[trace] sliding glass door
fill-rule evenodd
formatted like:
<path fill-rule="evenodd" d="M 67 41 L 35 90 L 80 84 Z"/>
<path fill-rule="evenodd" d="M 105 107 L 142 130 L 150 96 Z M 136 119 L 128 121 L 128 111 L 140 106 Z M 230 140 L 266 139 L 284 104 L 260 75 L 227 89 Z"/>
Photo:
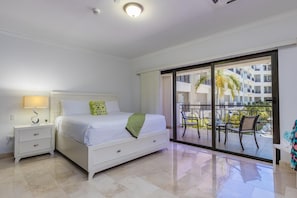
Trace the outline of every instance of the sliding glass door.
<path fill-rule="evenodd" d="M 209 65 L 205 65 L 205 66 L 193 69 L 185 70 L 176 72 L 175 87 L 176 93 L 175 95 L 176 99 L 175 103 L 176 121 L 176 141 L 184 142 L 201 146 L 211 147 L 212 145 L 211 112 L 212 114 L 211 99 L 211 68 Z"/>
<path fill-rule="evenodd" d="M 266 160 L 272 160 L 272 143 L 279 143 L 279 136 L 278 99 L 278 84 L 277 51 L 263 53 L 220 61 L 212 62 L 208 64 L 198 65 L 175 69 L 163 72 L 163 90 L 168 88 L 173 91 L 163 91 L 163 112 L 167 112 L 166 120 L 170 120 L 171 138 L 174 141 L 205 147 L 215 150 Z M 242 118 L 251 118 L 257 115 L 257 119 L 247 133 L 242 133 L 242 124 L 247 127 Z M 170 99 L 170 105 L 164 103 Z"/>
<path fill-rule="evenodd" d="M 253 58 L 249 58 L 242 60 L 236 60 L 225 63 L 219 63 L 215 64 L 215 97 L 216 115 L 217 121 L 226 124 L 226 129 L 221 134 L 225 140 L 217 144 L 216 148 L 220 150 L 267 159 L 272 159 L 273 129 L 273 103 L 271 102 L 273 97 L 272 74 L 272 60 L 271 55 Z M 242 117 L 251 117 L 253 116 L 259 116 L 257 120 L 254 129 L 251 123 L 248 129 L 252 129 L 247 132 L 243 128 L 240 132 L 240 123 L 244 121 Z M 247 121 L 241 124 L 248 124 Z"/>

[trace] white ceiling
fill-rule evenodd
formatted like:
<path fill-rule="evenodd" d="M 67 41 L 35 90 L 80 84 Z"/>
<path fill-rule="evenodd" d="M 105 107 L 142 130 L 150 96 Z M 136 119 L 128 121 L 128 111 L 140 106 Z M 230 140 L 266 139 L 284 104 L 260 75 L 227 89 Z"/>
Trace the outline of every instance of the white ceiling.
<path fill-rule="evenodd" d="M 89 0 L 0 0 L 0 32 L 8 33 L 27 38 L 37 40 L 73 47 L 79 47 L 125 58 L 134 58 L 166 48 L 177 45 L 212 34 L 245 24 L 253 22 L 297 9 L 297 0 L 238 0 L 233 3 L 227 5 L 222 3 L 214 4 L 212 0 L 131 0 L 140 3 L 144 6 L 144 13 L 138 18 L 134 19 L 125 14 L 122 7 L 128 0 Z M 101 8 L 101 13 L 98 15 L 94 15 L 91 9 L 95 7 Z"/>

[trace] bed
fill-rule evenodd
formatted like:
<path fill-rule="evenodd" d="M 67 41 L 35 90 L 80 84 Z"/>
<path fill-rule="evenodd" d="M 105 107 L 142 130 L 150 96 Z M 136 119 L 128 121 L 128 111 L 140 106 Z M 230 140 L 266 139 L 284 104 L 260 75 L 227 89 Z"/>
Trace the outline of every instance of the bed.
<path fill-rule="evenodd" d="M 167 148 L 169 141 L 169 133 L 165 126 L 165 120 L 164 116 L 150 114 L 146 116 L 144 123 L 138 138 L 132 137 L 124 128 L 125 121 L 132 113 L 119 111 L 118 100 L 116 96 L 106 94 L 90 93 L 79 93 L 59 91 L 52 91 L 50 101 L 50 120 L 56 124 L 56 150 L 61 153 L 82 168 L 87 171 L 89 180 L 93 178 L 94 174 L 104 170 L 160 150 Z M 105 116 L 91 116 L 86 112 L 85 102 L 91 100 L 101 100 L 105 101 L 108 114 Z M 98 119 L 104 121 L 99 124 L 94 120 Z M 111 122 L 112 128 L 107 127 L 107 122 Z M 79 132 L 78 128 L 84 129 L 85 133 Z M 112 134 L 107 137 L 104 134 Z M 100 127 L 100 133 L 98 131 Z"/>

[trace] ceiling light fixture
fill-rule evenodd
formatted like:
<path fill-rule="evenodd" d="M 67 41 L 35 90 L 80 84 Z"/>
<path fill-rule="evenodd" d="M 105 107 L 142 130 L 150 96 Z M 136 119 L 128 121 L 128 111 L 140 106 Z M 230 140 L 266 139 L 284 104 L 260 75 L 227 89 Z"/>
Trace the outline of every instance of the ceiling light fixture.
<path fill-rule="evenodd" d="M 92 8 L 93 13 L 96 15 L 101 13 L 101 10 L 98 8 Z"/>
<path fill-rule="evenodd" d="M 126 4 L 125 4 L 123 8 L 126 13 L 131 17 L 135 18 L 139 16 L 143 11 L 143 6 L 140 4 L 135 2 L 131 2 Z"/>
<path fill-rule="evenodd" d="M 237 0 L 213 0 L 214 5 L 215 4 L 218 3 L 225 4 L 229 4 L 236 1 Z"/>

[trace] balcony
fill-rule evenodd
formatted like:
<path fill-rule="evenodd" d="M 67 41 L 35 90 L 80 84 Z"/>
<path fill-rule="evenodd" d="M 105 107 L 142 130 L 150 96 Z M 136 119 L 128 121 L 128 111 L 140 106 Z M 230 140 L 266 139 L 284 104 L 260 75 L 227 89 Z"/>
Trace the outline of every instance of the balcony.
<path fill-rule="evenodd" d="M 266 137 L 258 132 L 256 135 L 257 141 L 259 145 L 259 149 L 256 148 L 253 135 L 244 135 L 243 139 L 245 150 L 242 152 L 238 138 L 238 134 L 228 132 L 228 140 L 225 145 L 224 142 L 225 135 L 224 130 L 221 130 L 220 133 L 216 130 L 216 149 L 223 150 L 227 150 L 230 152 L 243 154 L 266 159 L 272 159 L 273 154 L 272 147 L 273 149 L 272 137 Z M 184 128 L 178 125 L 177 130 L 177 141 L 187 142 L 196 145 L 202 145 L 210 147 L 212 146 L 212 137 L 211 139 L 212 128 L 207 128 L 209 129 L 204 128 L 200 129 L 200 140 L 197 136 L 197 129 L 192 127 L 188 127 L 186 134 L 183 138 L 182 136 Z M 171 129 L 170 132 L 170 138 L 173 139 L 173 134 Z M 219 135 L 220 137 L 220 142 L 219 139 Z"/>
<path fill-rule="evenodd" d="M 248 135 L 244 135 L 243 139 L 245 150 L 242 152 L 237 133 L 228 132 L 228 138 L 225 145 L 224 143 L 225 133 L 224 129 L 220 130 L 216 129 L 216 145 L 217 149 L 226 150 L 233 152 L 259 157 L 261 158 L 272 159 L 272 119 L 272 108 L 268 105 L 259 105 L 255 106 L 232 104 L 226 105 L 216 105 L 215 113 L 217 119 L 224 123 L 232 121 L 232 123 L 239 123 L 242 115 L 261 115 L 257 123 L 257 131 L 256 135 L 259 146 L 257 150 L 254 140 L 254 136 L 252 134 Z M 197 129 L 193 125 L 187 128 L 186 136 L 182 137 L 183 129 L 184 131 L 183 124 L 180 118 L 180 113 L 177 114 L 177 140 L 212 147 L 212 133 L 211 118 L 212 114 L 211 105 L 182 104 L 178 106 L 178 112 L 183 111 L 190 115 L 195 116 L 199 119 L 200 139 L 197 135 Z"/>

